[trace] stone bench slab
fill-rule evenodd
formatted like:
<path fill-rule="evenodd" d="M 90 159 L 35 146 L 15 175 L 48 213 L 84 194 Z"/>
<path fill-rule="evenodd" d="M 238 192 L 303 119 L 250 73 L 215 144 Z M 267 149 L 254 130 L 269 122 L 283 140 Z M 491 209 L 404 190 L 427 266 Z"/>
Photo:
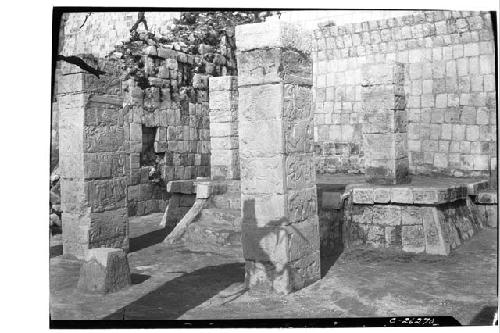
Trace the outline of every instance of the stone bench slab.
<path fill-rule="evenodd" d="M 351 191 L 353 203 L 358 204 L 392 203 L 405 204 L 414 204 L 437 205 L 457 201 L 455 200 L 465 199 L 469 195 L 476 195 L 482 189 L 488 186 L 488 181 L 484 180 L 480 180 L 467 183 L 447 184 L 438 184 L 435 186 L 418 186 L 421 184 L 411 184 L 388 186 L 380 186 L 363 183 L 361 184 L 350 184 L 346 186 L 346 192 Z"/>

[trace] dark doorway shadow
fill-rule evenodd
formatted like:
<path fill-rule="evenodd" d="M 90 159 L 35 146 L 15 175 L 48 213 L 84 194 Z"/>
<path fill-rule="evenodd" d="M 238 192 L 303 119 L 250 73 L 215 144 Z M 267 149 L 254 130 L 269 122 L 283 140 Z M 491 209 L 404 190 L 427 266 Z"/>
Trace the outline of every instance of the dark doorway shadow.
<path fill-rule="evenodd" d="M 63 245 L 61 244 L 57 245 L 55 245 L 50 247 L 49 251 L 50 255 L 49 258 L 58 257 L 56 256 L 61 256 L 63 253 Z"/>
<path fill-rule="evenodd" d="M 134 285 L 135 284 L 139 284 L 149 279 L 150 277 L 150 275 L 143 274 L 137 273 L 131 273 L 130 275 L 131 279 L 131 283 Z"/>
<path fill-rule="evenodd" d="M 161 229 L 155 230 L 151 232 L 129 239 L 129 252 L 135 252 L 145 248 L 162 242 L 165 238 L 171 231 L 172 228 L 163 228 Z"/>
<path fill-rule="evenodd" d="M 216 266 L 209 266 L 181 276 L 167 282 L 158 288 L 103 319 L 106 320 L 171 320 L 179 318 L 184 313 L 211 298 L 234 283 L 243 283 L 245 276 L 243 263 L 232 263 Z"/>
<path fill-rule="evenodd" d="M 343 203 L 341 199 L 342 194 L 345 190 L 345 185 L 341 184 L 317 184 L 317 193 L 318 215 L 320 227 L 320 255 L 321 259 L 320 268 L 321 278 L 323 278 L 334 265 L 344 250 L 345 225 L 344 216 L 344 210 Z M 324 201 L 327 196 L 328 200 Z"/>
<path fill-rule="evenodd" d="M 332 251 L 327 255 L 321 253 L 320 272 L 320 274 L 321 278 L 325 277 L 329 271 L 334 265 L 337 261 L 340 256 L 343 252 L 343 247 L 336 249 Z"/>
<path fill-rule="evenodd" d="M 469 325 L 478 326 L 490 326 L 494 323 L 493 322 L 497 308 L 498 307 L 493 306 L 486 306 L 481 309 L 479 313 L 476 314 L 469 324 Z"/>

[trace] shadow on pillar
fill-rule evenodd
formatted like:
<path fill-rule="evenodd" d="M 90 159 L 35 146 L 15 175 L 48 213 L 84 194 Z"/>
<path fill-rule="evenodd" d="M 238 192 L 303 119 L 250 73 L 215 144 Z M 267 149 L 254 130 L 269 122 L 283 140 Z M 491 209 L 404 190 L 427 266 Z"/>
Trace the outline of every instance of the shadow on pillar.
<path fill-rule="evenodd" d="M 304 240 L 309 241 L 293 224 L 284 226 L 289 220 L 285 217 L 270 221 L 266 227 L 258 227 L 255 215 L 255 199 L 249 199 L 243 202 L 242 223 L 242 241 L 243 251 L 245 258 L 245 282 L 247 289 L 257 293 L 264 292 L 275 292 L 285 294 L 295 291 L 294 275 L 290 267 L 288 260 L 279 256 L 283 254 L 283 249 L 279 246 L 285 246 L 285 253 L 288 253 L 288 247 L 281 242 L 288 244 L 288 233 L 291 228 L 298 236 Z M 275 250 L 280 253 L 270 253 L 261 246 L 261 241 L 265 240 L 269 245 L 269 241 L 275 239 L 276 243 Z"/>

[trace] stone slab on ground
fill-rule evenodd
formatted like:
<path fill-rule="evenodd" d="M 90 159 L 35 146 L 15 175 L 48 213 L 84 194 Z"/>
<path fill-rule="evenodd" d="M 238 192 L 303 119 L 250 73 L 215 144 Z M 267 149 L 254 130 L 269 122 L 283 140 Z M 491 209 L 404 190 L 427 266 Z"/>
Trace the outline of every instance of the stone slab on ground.
<path fill-rule="evenodd" d="M 122 249 L 108 248 L 95 248 L 89 250 L 80 270 L 80 275 L 77 288 L 83 292 L 104 293 L 114 292 L 127 287 L 130 283 L 130 271 L 126 254 Z"/>

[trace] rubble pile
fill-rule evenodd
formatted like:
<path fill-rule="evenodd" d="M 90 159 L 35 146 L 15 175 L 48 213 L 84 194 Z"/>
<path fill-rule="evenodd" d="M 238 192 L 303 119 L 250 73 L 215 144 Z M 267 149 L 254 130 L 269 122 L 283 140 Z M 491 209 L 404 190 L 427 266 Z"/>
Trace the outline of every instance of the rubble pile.
<path fill-rule="evenodd" d="M 62 212 L 61 208 L 60 187 L 60 182 L 59 169 L 60 168 L 56 167 L 51 174 L 50 181 L 50 186 L 49 209 L 49 226 L 52 233 L 60 233 L 62 228 L 61 217 Z"/>

